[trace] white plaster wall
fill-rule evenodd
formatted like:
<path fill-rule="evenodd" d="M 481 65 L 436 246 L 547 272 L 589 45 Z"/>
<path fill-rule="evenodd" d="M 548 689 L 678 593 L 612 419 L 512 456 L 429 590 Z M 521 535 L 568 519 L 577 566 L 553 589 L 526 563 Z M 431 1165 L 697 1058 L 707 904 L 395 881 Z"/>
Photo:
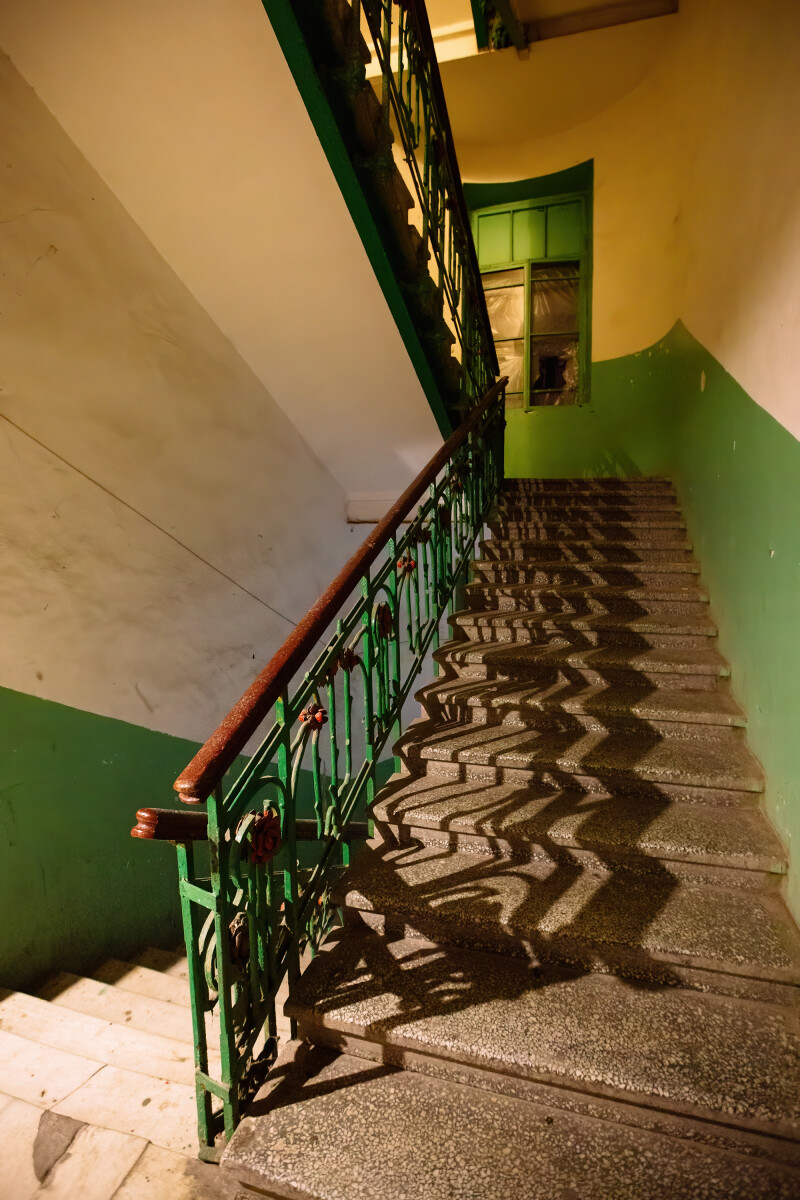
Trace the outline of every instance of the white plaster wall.
<path fill-rule="evenodd" d="M 344 524 L 345 494 L 250 369 L 4 56 L 0 56 L 0 610 L 0 685 L 192 739 L 204 739 L 327 584 L 361 538 Z"/>
<path fill-rule="evenodd" d="M 0 44 L 103 179 L 234 346 L 346 492 L 401 492 L 442 441 L 366 255 L 259 0 L 140 0 L 127 6 L 95 0 L 6 0 L 0 6 Z"/>
<path fill-rule="evenodd" d="M 505 89 L 497 65 L 484 77 L 484 57 L 444 66 L 443 73 L 463 177 L 479 182 L 539 176 L 593 158 L 595 167 L 593 354 L 598 360 L 628 354 L 655 343 L 679 317 L 760 405 L 800 437 L 800 290 L 800 152 L 797 145 L 800 108 L 800 6 L 792 0 L 682 0 L 679 14 L 630 26 L 572 36 L 533 47 L 529 62 L 520 63 L 509 51 L 492 57 L 508 60 Z M 621 63 L 621 75 L 631 75 L 625 45 L 647 69 L 633 87 L 609 101 L 609 90 L 598 88 L 595 105 L 566 127 L 556 96 L 565 79 L 586 79 L 603 62 Z M 485 119 L 478 107 L 494 98 L 495 140 L 485 141 Z M 505 109 L 513 110 L 517 137 L 505 139 Z M 526 114 L 530 114 L 530 137 L 519 136 Z"/>

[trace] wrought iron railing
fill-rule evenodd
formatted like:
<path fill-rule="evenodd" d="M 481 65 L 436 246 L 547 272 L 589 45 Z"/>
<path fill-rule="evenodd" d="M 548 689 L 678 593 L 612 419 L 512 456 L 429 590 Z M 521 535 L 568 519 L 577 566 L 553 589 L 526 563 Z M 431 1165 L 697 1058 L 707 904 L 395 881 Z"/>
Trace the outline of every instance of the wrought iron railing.
<path fill-rule="evenodd" d="M 262 0 L 314 120 L 320 93 L 330 100 L 330 109 L 314 124 L 335 171 L 342 163 L 331 145 L 330 116 L 332 112 L 351 169 L 393 266 L 392 284 L 398 287 L 449 416 L 457 422 L 480 398 L 498 375 L 497 361 L 446 103 L 424 0 Z M 350 205 L 358 226 L 359 205 Z"/>
<path fill-rule="evenodd" d="M 263 1079 L 276 1053 L 276 996 L 283 980 L 296 978 L 305 946 L 313 949 L 336 916 L 330 889 L 348 859 L 353 839 L 366 833 L 363 817 L 374 794 L 384 752 L 401 733 L 405 704 L 430 652 L 438 646 L 440 625 L 474 552 L 475 543 L 503 476 L 504 380 L 494 385 L 377 526 L 174 784 L 182 800 L 196 811 L 141 809 L 133 836 L 168 840 L 176 843 L 193 1021 L 201 1157 L 213 1157 L 221 1139 L 232 1134 L 243 1106 Z M 259 742 L 244 762 L 238 757 Z"/>
<path fill-rule="evenodd" d="M 446 320 L 455 335 L 457 352 L 462 364 L 462 392 L 473 402 L 483 394 L 497 374 L 494 346 L 459 168 L 427 11 L 423 0 L 352 0 L 356 18 L 380 67 L 382 108 L 385 122 L 398 135 L 421 226 L 419 231 L 429 255 L 429 271 L 435 283 Z"/>

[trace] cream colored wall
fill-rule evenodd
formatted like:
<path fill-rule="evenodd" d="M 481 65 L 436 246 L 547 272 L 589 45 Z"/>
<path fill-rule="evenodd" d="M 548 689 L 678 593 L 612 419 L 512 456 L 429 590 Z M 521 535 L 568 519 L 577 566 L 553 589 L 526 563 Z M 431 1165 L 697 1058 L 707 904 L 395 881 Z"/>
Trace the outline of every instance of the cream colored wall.
<path fill-rule="evenodd" d="M 69 135 L 347 492 L 400 492 L 442 441 L 358 236 L 259 0 L 142 0 L 125 6 L 100 0 L 6 0 L 0 7 L 0 43 Z"/>
<path fill-rule="evenodd" d="M 234 348 L 143 234 L 4 55 L 0 57 L 0 227 L 3 233 L 0 308 L 0 685 L 165 732 L 203 740 L 361 540 L 344 522 L 345 494 Z"/>
<path fill-rule="evenodd" d="M 800 162 L 797 127 L 800 104 L 800 7 L 791 0 L 771 0 L 755 5 L 743 0 L 682 0 L 679 14 L 633 25 L 563 38 L 532 47 L 530 60 L 520 63 L 512 52 L 445 65 L 443 75 L 464 178 L 489 182 L 542 175 L 593 158 L 595 167 L 593 354 L 596 359 L 614 358 L 652 345 L 680 318 L 755 400 L 796 436 L 800 436 L 798 374 L 800 367 Z M 567 125 L 558 98 L 566 83 L 606 71 L 603 64 L 612 64 L 632 85 L 618 95 L 598 85 L 593 110 L 587 102 Z M 485 101 L 492 96 L 496 131 L 491 144 L 485 140 Z M 530 137 L 518 137 L 526 115 L 530 114 Z M 506 138 L 508 111 L 516 136 Z M 507 59 L 504 76 L 492 63 Z"/>

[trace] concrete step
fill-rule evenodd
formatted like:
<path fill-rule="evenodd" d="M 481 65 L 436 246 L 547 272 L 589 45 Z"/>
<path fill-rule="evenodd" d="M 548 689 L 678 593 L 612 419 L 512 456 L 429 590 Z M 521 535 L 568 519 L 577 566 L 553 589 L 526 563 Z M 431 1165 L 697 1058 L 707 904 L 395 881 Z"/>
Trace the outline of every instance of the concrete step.
<path fill-rule="evenodd" d="M 456 722 L 443 726 L 422 719 L 410 725 L 396 749 L 414 773 L 454 775 L 461 764 L 494 769 L 499 779 L 508 770 L 519 780 L 539 777 L 544 770 L 592 777 L 611 785 L 620 777 L 645 782 L 681 784 L 707 788 L 761 792 L 765 784 L 762 769 L 738 731 L 720 729 L 714 738 L 666 737 L 646 728 L 634 733 L 594 733 L 581 728 L 539 731 L 529 726 L 485 725 Z"/>
<path fill-rule="evenodd" d="M 500 494 L 491 512 L 493 517 L 526 520 L 576 518 L 593 520 L 602 519 L 631 521 L 640 517 L 644 518 L 681 520 L 681 509 L 674 496 L 645 495 L 633 496 L 573 495 L 517 495 Z"/>
<path fill-rule="evenodd" d="M 62 1052 L 83 1056 L 97 1062 L 144 1074 L 151 1077 L 189 1086 L 194 1085 L 194 1063 L 191 1036 L 184 1042 L 153 1032 L 146 1032 L 65 1008 L 25 993 L 0 990 L 0 1029 Z"/>
<path fill-rule="evenodd" d="M 120 988 L 128 992 L 188 1008 L 190 1004 L 189 984 L 187 979 L 163 973 L 159 970 L 116 959 L 110 959 L 91 970 L 91 979 Z"/>
<path fill-rule="evenodd" d="M 220 1168 L 247 1187 L 287 1200 L 488 1200 L 501 1196 L 522 1200 L 621 1200 L 633 1197 L 664 1200 L 791 1200 L 799 1175 L 789 1166 L 714 1146 L 699 1145 L 610 1120 L 601 1120 L 418 1072 L 398 1070 L 324 1048 L 294 1043 L 280 1061 L 276 1080 L 268 1084 L 257 1099 L 257 1114 L 244 1120 L 224 1154 Z"/>
<path fill-rule="evenodd" d="M 565 683 L 614 687 L 690 689 L 713 689 L 730 676 L 730 667 L 713 646 L 685 648 L 661 647 L 642 649 L 634 646 L 586 647 L 535 645 L 521 643 L 503 644 L 479 644 L 466 641 L 444 643 L 432 656 L 451 676 L 475 680 L 484 679 L 498 682 L 523 681 L 531 685 Z"/>
<path fill-rule="evenodd" d="M 703 871 L 681 872 L 680 866 L 728 868 L 714 876 L 745 887 L 768 886 L 767 875 L 778 882 L 786 872 L 787 854 L 761 811 L 744 806 L 675 800 L 661 794 L 618 792 L 590 792 L 554 784 L 503 784 L 480 779 L 442 780 L 434 776 L 410 777 L 398 774 L 379 792 L 371 816 L 390 842 L 417 840 L 527 859 L 538 857 L 596 867 L 663 874 L 663 865 L 685 877 L 703 878 Z M 559 854 L 567 848 L 572 855 Z"/>
<path fill-rule="evenodd" d="M 174 978 L 188 981 L 188 962 L 184 950 L 170 950 L 148 947 L 132 956 L 131 962 L 135 965 L 154 970 Z"/>
<path fill-rule="evenodd" d="M 369 931 L 350 931 L 316 960 L 297 987 L 286 1010 L 299 1021 L 299 1034 L 317 1043 L 338 1046 L 379 1061 L 399 1061 L 402 1051 L 413 1052 L 412 1066 L 458 1077 L 458 1065 L 489 1073 L 493 1089 L 514 1094 L 518 1079 L 581 1089 L 587 1094 L 650 1106 L 800 1143 L 800 1019 L 797 1010 L 676 988 L 643 990 L 613 977 L 552 970 L 534 971 L 522 960 L 440 947 L 408 939 L 381 940 Z"/>
<path fill-rule="evenodd" d="M 600 523 L 620 524 L 625 527 L 686 528 L 679 505 L 667 502 L 656 508 L 652 503 L 638 504 L 628 502 L 618 503 L 612 500 L 591 500 L 584 502 L 578 499 L 556 505 L 545 499 L 538 500 L 529 498 L 513 501 L 499 499 L 489 513 L 487 524 L 510 521 L 537 527 L 543 524 L 558 523 L 593 525 Z"/>
<path fill-rule="evenodd" d="M 494 539 L 501 541 L 544 542 L 569 541 L 630 544 L 648 543 L 684 545 L 686 541 L 685 527 L 679 522 L 660 523 L 631 520 L 627 522 L 613 522 L 606 519 L 582 522 L 566 518 L 545 521 L 499 520 L 489 518 L 488 524 Z"/>
<path fill-rule="evenodd" d="M 62 972 L 49 978 L 37 991 L 38 997 L 54 1005 L 106 1021 L 146 1032 L 156 1031 L 160 1036 L 191 1045 L 193 1040 L 191 1016 L 189 1007 L 127 990 L 121 987 L 68 973 Z"/>
<path fill-rule="evenodd" d="M 631 495 L 635 496 L 654 493 L 674 495 L 674 486 L 669 479 L 658 477 L 641 477 L 628 479 L 614 478 L 556 478 L 534 479 L 528 478 L 506 479 L 501 489 L 501 496 L 521 494 L 526 496 L 547 494 Z"/>
<path fill-rule="evenodd" d="M 539 728 L 547 727 L 547 719 L 574 728 L 573 718 L 578 718 L 583 728 L 598 732 L 627 729 L 632 732 L 651 729 L 698 735 L 705 732 L 711 737 L 718 729 L 743 728 L 747 722 L 744 714 L 728 691 L 714 690 L 619 688 L 604 686 L 582 686 L 576 682 L 538 685 L 521 681 L 501 683 L 478 681 L 438 680 L 417 692 L 416 696 L 430 717 L 444 722 L 467 721 L 490 724 L 534 724 Z"/>
<path fill-rule="evenodd" d="M 548 541 L 535 541 L 488 539 L 479 542 L 483 560 L 502 562 L 542 562 L 549 563 L 558 561 L 579 563 L 605 562 L 624 567 L 629 566 L 633 568 L 639 563 L 678 563 L 691 561 L 691 543 L 685 539 L 667 545 L 651 540 L 636 543 L 608 542 L 562 538 Z"/>
<path fill-rule="evenodd" d="M 597 557 L 591 562 L 568 561 L 563 558 L 528 560 L 499 560 L 486 558 L 473 560 L 470 568 L 474 582 L 498 585 L 580 586 L 609 586 L 625 588 L 647 587 L 654 583 L 660 586 L 685 586 L 701 573 L 698 564 L 688 556 L 678 561 L 647 561 L 627 562 L 611 561 L 604 557 Z"/>
<path fill-rule="evenodd" d="M 697 584 L 686 586 L 660 586 L 655 582 L 646 587 L 572 586 L 470 584 L 461 591 L 465 604 L 473 612 L 491 611 L 496 612 L 535 611 L 555 615 L 564 614 L 587 615 L 591 613 L 616 613 L 633 616 L 659 612 L 676 613 L 702 613 L 708 611 L 708 593 Z"/>
<path fill-rule="evenodd" d="M 526 861 L 414 843 L 396 848 L 366 846 L 339 887 L 335 898 L 372 927 L 391 936 L 420 937 L 440 944 L 497 952 L 542 963 L 561 962 L 589 971 L 610 972 L 660 986 L 677 983 L 722 992 L 749 980 L 788 985 L 793 996 L 800 984 L 800 935 L 778 894 L 680 880 L 665 869 L 661 875 L 588 870 L 566 857 L 557 862 Z"/>
<path fill-rule="evenodd" d="M 573 645 L 577 647 L 589 645 L 631 645 L 637 647 L 690 647 L 707 645 L 719 632 L 707 613 L 687 614 L 662 613 L 633 615 L 625 614 L 594 614 L 584 615 L 543 613 L 535 611 L 497 612 L 476 612 L 464 609 L 449 618 L 449 624 L 473 642 L 506 642 Z"/>

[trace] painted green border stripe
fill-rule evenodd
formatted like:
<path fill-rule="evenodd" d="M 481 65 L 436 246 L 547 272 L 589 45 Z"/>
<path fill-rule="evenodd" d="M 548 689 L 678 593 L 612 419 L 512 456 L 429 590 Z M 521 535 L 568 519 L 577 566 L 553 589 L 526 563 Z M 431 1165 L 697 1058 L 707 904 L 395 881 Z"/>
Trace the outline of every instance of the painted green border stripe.
<path fill-rule="evenodd" d="M 454 428 L 387 254 L 378 228 L 368 205 L 345 144 L 318 76 L 298 22 L 287 0 L 261 0 L 324 152 L 357 230 L 441 433 L 446 439 Z"/>

